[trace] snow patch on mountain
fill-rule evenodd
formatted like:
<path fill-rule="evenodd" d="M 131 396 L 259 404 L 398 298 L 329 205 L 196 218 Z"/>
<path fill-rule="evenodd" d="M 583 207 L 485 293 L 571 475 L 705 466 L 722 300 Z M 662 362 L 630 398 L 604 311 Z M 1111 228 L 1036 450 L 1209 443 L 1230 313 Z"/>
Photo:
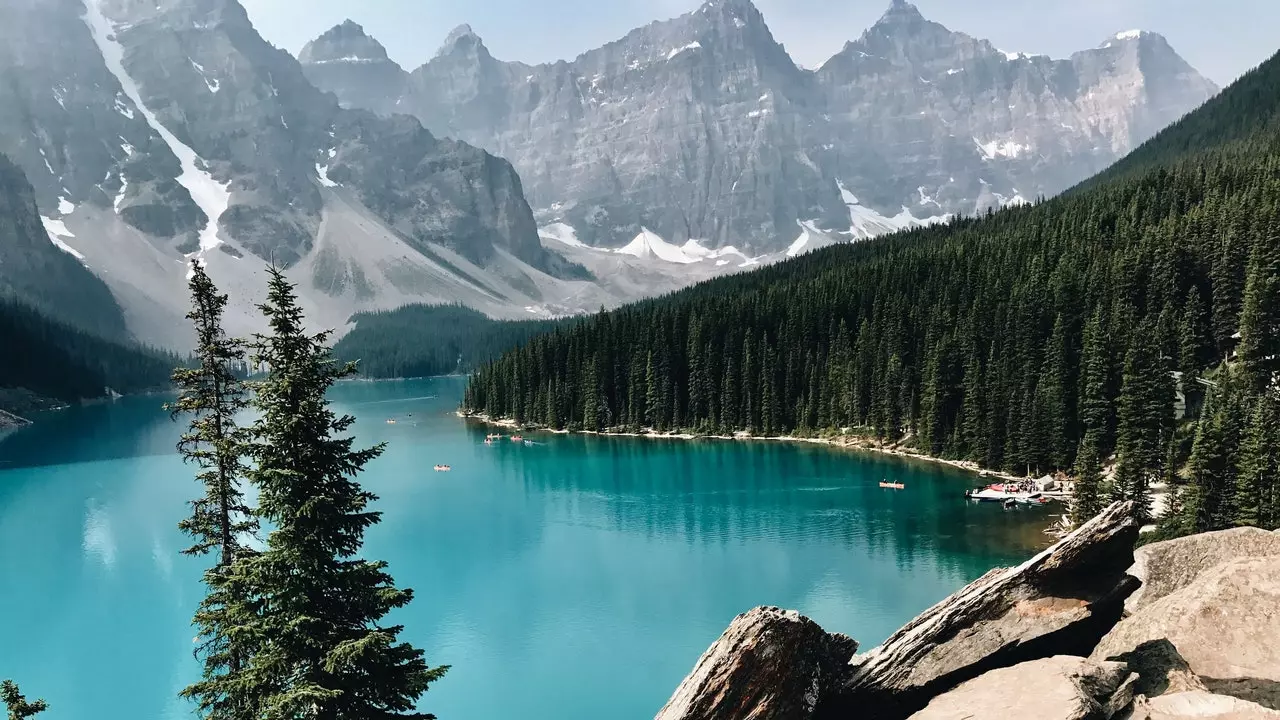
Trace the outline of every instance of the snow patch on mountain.
<path fill-rule="evenodd" d="M 61 216 L 65 216 L 74 212 L 76 205 L 64 197 L 59 197 L 58 211 Z"/>
<path fill-rule="evenodd" d="M 77 251 L 65 242 L 64 238 L 74 238 L 75 236 L 66 226 L 63 220 L 49 218 L 41 215 L 42 223 L 51 242 L 60 249 L 69 254 L 82 261 L 86 258 L 84 255 Z"/>
<path fill-rule="evenodd" d="M 639 258 L 655 257 L 667 262 L 683 264 L 691 264 L 699 262 L 699 258 L 691 257 L 680 248 L 666 241 L 658 235 L 646 228 L 642 228 L 641 232 L 627 245 L 613 252 L 629 255 Z"/>
<path fill-rule="evenodd" d="M 539 236 L 545 239 L 549 239 L 571 247 L 582 248 L 591 248 L 578 239 L 576 230 L 571 226 L 565 223 L 554 223 L 539 229 Z"/>
<path fill-rule="evenodd" d="M 316 163 L 315 168 L 320 184 L 325 187 L 337 187 L 339 184 L 331 180 L 328 175 L 328 167 Z"/>
<path fill-rule="evenodd" d="M 230 193 L 226 185 L 217 181 L 201 167 L 206 165 L 193 149 L 183 143 L 159 121 L 158 117 L 144 103 L 138 86 L 123 65 L 124 50 L 114 34 L 111 23 L 103 14 L 100 5 L 101 0 L 86 0 L 84 18 L 109 70 L 115 77 L 130 100 L 179 160 L 182 171 L 177 180 L 190 194 L 194 202 L 207 216 L 206 224 L 199 234 L 199 257 L 221 244 L 218 235 L 218 220 L 230 205 Z M 123 105 L 117 99 L 117 109 Z"/>
<path fill-rule="evenodd" d="M 128 179 L 122 175 L 120 176 L 121 184 L 120 189 L 113 202 L 113 206 L 116 213 L 119 214 L 123 203 L 126 197 L 128 186 Z"/>
<path fill-rule="evenodd" d="M 836 182 L 843 200 L 849 211 L 851 227 L 847 234 L 855 240 L 867 239 L 911 228 L 923 227 L 934 224 L 947 222 L 950 218 L 949 214 L 920 218 L 916 218 L 907 207 L 903 206 L 900 212 L 894 216 L 890 217 L 862 204 L 859 200 L 840 180 Z M 923 205 L 925 196 L 920 188 Z"/>
<path fill-rule="evenodd" d="M 734 246 L 726 246 L 715 249 L 706 248 L 698 239 L 690 239 L 680 248 L 687 256 L 701 260 L 714 260 L 716 266 L 724 266 L 737 263 L 738 267 L 745 267 L 759 263 L 759 258 L 750 257 Z"/>
<path fill-rule="evenodd" d="M 695 41 L 682 47 L 673 49 L 667 54 L 666 59 L 670 60 L 687 51 L 691 51 L 701 49 L 702 47 L 701 42 Z"/>
<path fill-rule="evenodd" d="M 1138 39 L 1144 34 L 1144 31 L 1139 29 L 1124 31 L 1116 34 L 1115 39 L 1119 40 Z"/>
<path fill-rule="evenodd" d="M 1019 143 L 1012 140 L 992 140 L 985 143 L 974 137 L 975 144 L 986 160 L 992 160 L 998 157 L 1011 158 L 1017 158 L 1031 149 L 1029 145 Z"/>
<path fill-rule="evenodd" d="M 187 58 L 193 67 L 201 76 L 210 92 L 216 94 L 220 88 L 220 83 L 217 79 L 209 78 L 203 66 L 192 59 Z"/>

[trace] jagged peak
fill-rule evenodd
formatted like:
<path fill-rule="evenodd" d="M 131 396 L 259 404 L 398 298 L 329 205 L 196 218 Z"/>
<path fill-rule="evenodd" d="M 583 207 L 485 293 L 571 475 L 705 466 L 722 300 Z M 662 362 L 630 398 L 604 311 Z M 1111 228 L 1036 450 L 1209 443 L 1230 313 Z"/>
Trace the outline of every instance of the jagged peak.
<path fill-rule="evenodd" d="M 386 50 L 378 41 L 367 34 L 362 26 L 350 19 L 346 19 L 341 23 L 334 26 L 307 44 L 299 55 L 299 60 L 304 63 L 320 63 L 344 61 L 381 61 L 389 59 Z"/>
<path fill-rule="evenodd" d="M 916 6 L 907 0 L 891 0 L 891 3 L 876 25 L 912 23 L 926 20 Z"/>
<path fill-rule="evenodd" d="M 1122 47 L 1128 45 L 1139 45 L 1147 47 L 1164 45 L 1171 47 L 1165 37 L 1159 33 L 1145 30 L 1134 29 L 1119 32 L 1106 39 L 1099 47 L 1103 48 Z"/>
<path fill-rule="evenodd" d="M 449 54 L 459 50 L 484 49 L 483 41 L 474 31 L 470 25 L 464 23 L 453 29 L 448 35 L 437 53 L 437 57 Z"/>

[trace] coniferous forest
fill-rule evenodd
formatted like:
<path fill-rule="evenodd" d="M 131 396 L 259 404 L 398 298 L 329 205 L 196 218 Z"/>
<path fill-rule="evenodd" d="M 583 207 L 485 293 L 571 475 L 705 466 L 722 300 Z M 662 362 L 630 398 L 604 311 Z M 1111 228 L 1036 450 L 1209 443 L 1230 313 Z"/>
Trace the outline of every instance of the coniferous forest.
<path fill-rule="evenodd" d="M 10 389 L 0 393 L 0 408 L 20 412 L 27 410 L 25 398 L 71 402 L 105 396 L 109 389 L 125 393 L 167 388 L 169 372 L 179 359 L 171 354 L 110 341 L 52 320 L 31 307 L 8 299 L 0 298 L 0 338 L 4 338 L 5 350 L 0 353 L 0 389 Z"/>
<path fill-rule="evenodd" d="M 1276 379 L 1280 366 L 1280 59 L 1274 58 L 1097 179 L 1048 202 L 813 253 L 757 272 L 718 279 L 673 295 L 623 308 L 536 338 L 480 369 L 465 391 L 464 410 L 557 429 L 747 432 L 760 436 L 853 433 L 907 445 L 936 456 L 972 460 L 987 468 L 1035 474 L 1066 470 L 1079 478 L 1074 515 L 1087 518 L 1112 499 L 1149 500 L 1153 484 L 1169 483 L 1172 509 L 1161 523 L 1164 533 L 1177 534 L 1240 525 L 1280 526 L 1280 432 Z"/>
<path fill-rule="evenodd" d="M 410 305 L 391 311 L 364 313 L 352 317 L 356 327 L 334 346 L 336 357 L 346 360 L 360 360 L 361 375 L 374 378 L 398 378 L 421 377 L 469 371 L 537 335 L 574 321 L 572 320 L 535 320 L 506 322 L 493 320 L 479 312 L 459 305 L 428 306 Z"/>

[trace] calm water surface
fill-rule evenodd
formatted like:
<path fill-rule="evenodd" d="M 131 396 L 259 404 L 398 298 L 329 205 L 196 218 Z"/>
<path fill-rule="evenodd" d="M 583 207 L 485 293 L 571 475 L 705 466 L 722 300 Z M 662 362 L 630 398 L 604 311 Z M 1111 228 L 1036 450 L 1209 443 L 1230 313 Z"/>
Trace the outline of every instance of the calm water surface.
<path fill-rule="evenodd" d="M 541 435 L 536 446 L 484 445 L 485 428 L 466 424 L 451 414 L 461 395 L 461 379 L 345 384 L 333 393 L 338 406 L 360 418 L 355 430 L 363 443 L 389 441 L 389 449 L 361 479 L 380 496 L 384 520 L 367 536 L 367 556 L 388 560 L 398 582 L 417 591 L 414 603 L 394 617 L 433 663 L 455 666 L 424 698 L 421 707 L 445 720 L 583 720 L 651 718 L 707 646 L 735 615 L 759 604 L 794 608 L 870 647 L 915 614 L 994 566 L 1024 560 L 1041 541 L 1042 515 L 965 504 L 959 496 L 972 478 L 950 468 L 804 445 Z M 189 619 L 202 591 L 198 577 L 204 562 L 179 555 L 186 542 L 175 526 L 196 491 L 191 471 L 172 450 L 179 430 L 159 407 L 164 398 L 145 397 L 44 415 L 36 425 L 0 439 L 0 677 L 15 677 L 27 692 L 50 700 L 49 720 L 140 720 L 194 717 L 176 692 L 197 675 Z M 876 483 L 886 478 L 906 483 L 904 492 L 880 490 Z M 433 473 L 435 463 L 452 464 L 452 473 Z"/>

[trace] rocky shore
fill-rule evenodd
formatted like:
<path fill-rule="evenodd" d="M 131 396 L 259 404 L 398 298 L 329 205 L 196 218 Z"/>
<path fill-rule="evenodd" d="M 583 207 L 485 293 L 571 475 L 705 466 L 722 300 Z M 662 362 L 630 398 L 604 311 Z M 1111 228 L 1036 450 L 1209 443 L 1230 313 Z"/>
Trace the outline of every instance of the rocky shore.
<path fill-rule="evenodd" d="M 918 616 L 879 646 L 860 653 L 855 639 L 828 632 L 795 612 L 762 607 L 740 615 L 702 657 L 655 720 L 1079 720 L 1280 719 L 1280 534 L 1245 527 L 1133 548 L 1139 533 L 1129 505 L 1117 503 L 1047 550 L 1016 568 L 995 569 Z"/>

